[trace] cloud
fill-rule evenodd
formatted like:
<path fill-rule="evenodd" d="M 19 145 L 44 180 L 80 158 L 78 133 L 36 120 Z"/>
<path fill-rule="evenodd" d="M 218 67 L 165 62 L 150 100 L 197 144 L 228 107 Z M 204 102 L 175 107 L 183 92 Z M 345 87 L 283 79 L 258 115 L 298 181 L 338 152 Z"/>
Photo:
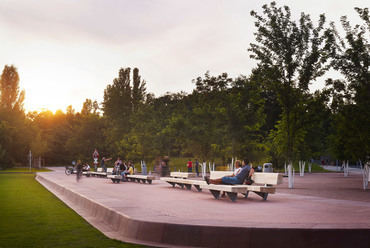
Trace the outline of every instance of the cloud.
<path fill-rule="evenodd" d="M 102 101 L 104 89 L 118 76 L 118 72 L 121 67 L 139 68 L 142 79 L 146 80 L 148 92 L 160 95 L 168 91 L 175 92 L 182 90 L 191 92 L 194 87 L 191 80 L 204 74 L 208 69 L 212 76 L 227 72 L 231 78 L 242 74 L 248 76 L 256 62 L 250 59 L 247 50 L 249 43 L 253 42 L 254 22 L 249 13 L 252 9 L 262 14 L 262 1 L 229 0 L 188 0 L 184 1 L 164 0 L 142 0 L 138 1 L 124 0 L 52 0 L 1 0 L 0 5 L 0 24 L 1 52 L 0 65 L 13 64 L 17 67 L 21 78 L 21 84 L 26 90 L 26 107 L 34 102 L 48 106 L 48 102 L 54 101 L 55 105 L 64 103 L 62 108 L 71 104 L 78 110 L 86 98 Z M 312 15 L 312 21 L 318 20 L 314 17 L 323 11 L 332 17 L 327 21 L 338 21 L 340 16 L 350 13 L 354 14 L 352 3 L 344 0 L 310 1 L 276 0 L 279 6 L 288 5 L 294 15 L 299 16 L 301 10 Z M 46 101 L 37 102 L 41 97 L 36 95 L 43 91 L 43 96 Z M 360 5 L 366 3 L 362 0 L 355 3 Z"/>

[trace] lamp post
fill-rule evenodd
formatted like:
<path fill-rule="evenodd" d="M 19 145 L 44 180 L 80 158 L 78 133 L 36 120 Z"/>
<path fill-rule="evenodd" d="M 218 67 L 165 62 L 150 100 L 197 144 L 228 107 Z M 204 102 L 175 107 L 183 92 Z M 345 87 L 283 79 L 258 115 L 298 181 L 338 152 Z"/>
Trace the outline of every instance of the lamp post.
<path fill-rule="evenodd" d="M 31 173 L 32 156 L 31 150 L 30 149 L 28 157 L 29 161 L 30 171 Z"/>

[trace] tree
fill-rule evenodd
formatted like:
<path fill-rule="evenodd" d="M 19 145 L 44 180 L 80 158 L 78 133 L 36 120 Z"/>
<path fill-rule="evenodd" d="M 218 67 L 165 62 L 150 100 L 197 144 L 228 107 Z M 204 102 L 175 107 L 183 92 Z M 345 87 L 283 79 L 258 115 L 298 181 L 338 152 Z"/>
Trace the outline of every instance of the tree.
<path fill-rule="evenodd" d="M 140 103 L 145 100 L 145 81 L 140 81 L 139 70 L 135 67 L 133 79 L 134 83 L 132 87 L 130 76 L 131 72 L 131 68 L 120 68 L 118 78 L 115 78 L 112 85 L 108 85 L 104 92 L 104 100 L 102 104 L 105 118 L 107 122 L 104 136 L 107 137 L 107 146 L 114 154 L 118 155 L 118 151 L 122 150 L 119 146 L 123 143 L 127 142 L 128 134 L 130 133 L 132 126 L 130 118 L 134 110 L 136 110 Z M 126 141 L 121 141 L 126 138 Z"/>
<path fill-rule="evenodd" d="M 0 99 L 0 107 L 4 110 L 13 110 L 19 112 L 23 112 L 23 104 L 25 97 L 25 90 L 20 91 L 19 87 L 19 83 L 20 79 L 16 67 L 12 66 L 5 65 L 0 79 L 0 92 L 1 90 Z"/>
<path fill-rule="evenodd" d="M 271 2 L 270 6 L 266 5 L 262 6 L 264 17 L 252 10 L 251 15 L 256 19 L 255 24 L 257 31 L 255 33 L 257 44 L 251 44 L 248 50 L 252 53 L 250 57 L 258 61 L 258 70 L 266 72 L 271 76 L 271 83 L 268 87 L 277 92 L 277 98 L 282 109 L 282 114 L 281 119 L 270 137 L 273 137 L 273 142 L 275 146 L 279 146 L 278 151 L 279 156 L 285 159 L 290 160 L 298 159 L 299 155 L 299 145 L 304 139 L 306 131 L 302 127 L 302 116 L 305 112 L 304 105 L 305 93 L 308 92 L 310 82 L 318 77 L 322 76 L 330 67 L 329 59 L 333 49 L 331 45 L 333 38 L 333 34 L 324 28 L 325 20 L 325 14 L 320 15 L 317 27 L 314 26 L 309 15 L 302 13 L 298 24 L 291 20 L 291 13 L 289 7 L 277 8 L 275 2 Z"/>
<path fill-rule="evenodd" d="M 3 156 L 7 161 L 6 167 L 11 167 L 16 163 L 21 163 L 26 161 L 26 155 L 29 149 L 29 144 L 31 136 L 28 130 L 28 122 L 25 118 L 23 106 L 25 95 L 24 90 L 20 91 L 19 86 L 19 76 L 16 67 L 5 65 L 0 80 L 0 120 L 6 122 L 6 133 L 5 138 L 10 141 L 2 145 L 2 150 Z"/>
<path fill-rule="evenodd" d="M 328 79 L 326 85 L 331 92 L 333 98 L 332 103 L 333 118 L 332 133 L 330 138 L 333 150 L 337 157 L 343 159 L 349 159 L 365 161 L 370 153 L 370 131 L 368 123 L 370 123 L 370 116 L 369 112 L 370 106 L 370 74 L 369 70 L 370 60 L 370 44 L 368 39 L 370 30 L 370 20 L 368 8 L 355 8 L 360 17 L 364 21 L 364 25 L 356 25 L 353 29 L 346 16 L 341 17 L 341 23 L 345 33 L 344 40 L 338 33 L 332 23 L 332 28 L 336 35 L 337 41 L 337 52 L 334 57 L 334 68 L 340 72 L 345 78 L 345 80 L 338 80 Z"/>

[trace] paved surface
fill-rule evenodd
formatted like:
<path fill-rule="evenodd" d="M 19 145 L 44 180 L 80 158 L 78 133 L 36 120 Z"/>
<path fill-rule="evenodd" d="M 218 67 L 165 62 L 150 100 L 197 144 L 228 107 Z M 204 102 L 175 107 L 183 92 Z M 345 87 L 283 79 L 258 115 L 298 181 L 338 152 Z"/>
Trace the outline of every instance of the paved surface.
<path fill-rule="evenodd" d="M 129 242 L 161 247 L 366 247 L 370 247 L 370 189 L 363 190 L 362 174 L 350 171 L 348 178 L 341 173 L 325 173 L 305 174 L 303 178 L 296 174 L 294 188 L 288 189 L 288 179 L 284 177 L 284 183 L 278 186 L 275 194 L 269 194 L 267 201 L 262 201 L 258 195 L 250 193 L 248 199 L 239 194 L 236 202 L 231 202 L 227 197 L 215 200 L 209 191 L 198 192 L 193 188 L 189 191 L 156 179 L 152 184 L 132 182 L 123 182 L 117 185 L 107 178 L 82 178 L 78 183 L 74 175 L 66 176 L 63 168 L 52 168 L 54 172 L 38 173 L 37 180 L 93 225 L 109 237 Z"/>

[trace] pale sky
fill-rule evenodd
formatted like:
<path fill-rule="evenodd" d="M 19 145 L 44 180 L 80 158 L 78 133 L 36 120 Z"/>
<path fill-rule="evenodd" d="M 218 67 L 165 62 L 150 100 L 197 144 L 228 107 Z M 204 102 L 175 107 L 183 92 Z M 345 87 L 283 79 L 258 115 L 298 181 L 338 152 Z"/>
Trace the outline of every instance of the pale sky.
<path fill-rule="evenodd" d="M 0 75 L 5 65 L 13 65 L 17 67 L 20 78 L 20 87 L 26 91 L 25 109 L 30 111 L 46 108 L 54 111 L 58 109 L 65 111 L 68 105 L 72 105 L 76 111 L 80 111 L 85 98 L 102 102 L 104 90 L 118 75 L 119 68 L 139 68 L 141 77 L 146 81 L 147 93 L 154 93 L 157 97 L 169 92 L 178 92 L 183 91 L 191 93 L 195 86 L 191 81 L 209 71 L 214 77 L 226 71 L 232 79 L 242 75 L 249 76 L 256 62 L 250 59 L 247 49 L 254 40 L 254 19 L 249 15 L 252 9 L 262 14 L 262 5 L 271 1 L 250 0 L 64 0 L 0 0 Z M 354 7 L 368 7 L 368 0 L 349 1 L 345 0 L 277 0 L 278 7 L 285 5 L 290 7 L 294 19 L 298 20 L 301 12 L 311 15 L 312 20 L 316 25 L 319 14 L 325 13 L 328 21 L 336 21 L 338 29 L 340 16 L 346 15 L 353 21 L 352 26 L 359 23 Z M 324 85 L 322 80 L 314 83 L 311 89 L 321 89 Z"/>

